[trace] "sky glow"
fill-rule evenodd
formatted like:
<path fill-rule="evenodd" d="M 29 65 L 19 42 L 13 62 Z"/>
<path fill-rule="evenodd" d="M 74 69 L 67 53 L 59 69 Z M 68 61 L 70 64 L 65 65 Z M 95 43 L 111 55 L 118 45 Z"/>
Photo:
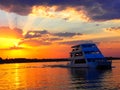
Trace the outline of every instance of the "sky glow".
<path fill-rule="evenodd" d="M 103 1 L 99 0 L 49 0 L 15 0 L 0 0 L 0 54 L 2 58 L 56 58 L 65 58 L 69 57 L 69 53 L 72 45 L 79 44 L 81 41 L 86 40 L 95 42 L 100 48 L 105 56 L 114 56 L 119 57 L 120 55 L 120 4 L 120 0 L 107 0 Z"/>

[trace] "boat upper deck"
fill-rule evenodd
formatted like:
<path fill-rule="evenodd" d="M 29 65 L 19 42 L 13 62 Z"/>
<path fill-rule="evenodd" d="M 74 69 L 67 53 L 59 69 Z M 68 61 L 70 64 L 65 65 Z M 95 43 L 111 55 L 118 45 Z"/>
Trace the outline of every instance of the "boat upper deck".
<path fill-rule="evenodd" d="M 70 47 L 72 48 L 85 47 L 92 47 L 97 46 L 93 43 L 83 43 L 85 44 L 80 44 Z"/>

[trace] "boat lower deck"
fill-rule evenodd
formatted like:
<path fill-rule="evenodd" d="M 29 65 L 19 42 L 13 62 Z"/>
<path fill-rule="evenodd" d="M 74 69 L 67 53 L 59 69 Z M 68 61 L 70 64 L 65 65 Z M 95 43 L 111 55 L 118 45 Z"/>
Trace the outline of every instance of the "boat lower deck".
<path fill-rule="evenodd" d="M 84 68 L 88 68 L 89 67 L 88 64 L 70 64 L 67 66 L 72 67 Z"/>
<path fill-rule="evenodd" d="M 71 63 L 68 65 L 69 67 L 82 68 L 96 68 L 103 69 L 107 69 L 111 68 L 111 62 L 106 62 L 102 63 L 98 62 L 88 62 L 90 63 L 85 63 L 79 64 Z"/>

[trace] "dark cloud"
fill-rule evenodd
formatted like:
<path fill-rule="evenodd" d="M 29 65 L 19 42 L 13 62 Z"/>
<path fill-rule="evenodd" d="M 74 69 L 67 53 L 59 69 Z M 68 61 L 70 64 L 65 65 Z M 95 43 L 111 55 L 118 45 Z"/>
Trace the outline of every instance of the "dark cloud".
<path fill-rule="evenodd" d="M 72 37 L 76 35 L 83 35 L 79 33 L 66 32 L 62 33 L 62 32 L 58 33 L 53 34 L 60 37 Z"/>
<path fill-rule="evenodd" d="M 78 33 L 64 32 L 66 33 L 59 32 L 61 33 L 51 33 L 46 30 L 41 30 L 43 31 L 28 31 L 25 35 L 23 40 L 19 43 L 20 45 L 23 44 L 27 44 L 31 46 L 47 45 L 52 44 L 54 42 L 59 41 L 60 42 L 64 39 L 69 37 L 70 38 L 77 35 L 83 35 L 79 33 Z M 67 42 L 62 42 L 63 44 Z M 67 43 L 69 43 L 68 41 Z"/>
<path fill-rule="evenodd" d="M 26 48 L 14 46 L 12 47 L 10 47 L 9 50 L 15 50 L 24 49 Z"/>
<path fill-rule="evenodd" d="M 78 11 L 82 9 L 86 11 L 87 16 L 91 18 L 93 20 L 107 20 L 116 19 L 120 19 L 120 13 L 119 15 L 120 9 L 120 0 L 0 0 L 0 7 L 1 9 L 9 12 L 13 12 L 21 15 L 26 15 L 30 13 L 33 6 L 47 5 L 50 6 L 56 5 L 60 7 L 56 10 L 60 11 L 64 9 L 69 6 L 72 7 L 76 8 L 77 12 Z"/>
<path fill-rule="evenodd" d="M 49 3 L 50 0 L 44 0 L 46 1 L 42 0 L 0 0 L 0 7 L 1 9 L 9 12 L 13 12 L 21 15 L 28 15 L 31 11 L 33 6 L 38 5 L 44 5 L 48 3 Z"/>
<path fill-rule="evenodd" d="M 29 31 L 25 34 L 25 36 L 24 36 L 25 38 L 37 38 L 37 37 L 44 37 L 44 35 L 46 35 L 45 38 L 49 38 L 49 35 L 51 35 L 51 36 L 56 36 L 60 38 L 56 38 L 56 37 L 51 38 L 51 40 L 61 40 L 62 37 L 72 37 L 77 35 L 83 35 L 81 33 L 72 33 L 72 32 L 59 32 L 59 33 L 51 33 L 46 30 L 42 30 L 42 31 Z M 60 37 L 61 37 L 61 38 Z"/>
<path fill-rule="evenodd" d="M 32 38 L 41 37 L 41 35 L 45 34 L 49 34 L 49 32 L 45 30 L 41 31 L 28 31 L 25 35 L 24 37 L 27 38 Z"/>
<path fill-rule="evenodd" d="M 32 9 L 31 6 L 27 5 L 23 5 L 22 3 L 15 2 L 18 0 L 10 0 L 12 1 L 8 0 L 0 0 L 0 9 L 3 10 L 7 11 L 8 12 L 12 12 L 22 15 L 26 15 L 30 13 Z"/>
<path fill-rule="evenodd" d="M 52 43 L 48 41 L 44 41 L 40 39 L 25 39 L 23 40 L 20 42 L 19 41 L 19 45 L 24 45 L 22 44 L 28 45 L 33 47 L 34 46 L 46 45 L 50 45 Z"/>
<path fill-rule="evenodd" d="M 104 0 L 106 1 L 100 0 L 93 0 L 96 1 L 92 3 L 94 3 L 94 5 L 84 9 L 88 10 L 86 11 L 88 12 L 88 16 L 89 16 L 94 20 L 107 20 L 116 19 L 120 19 L 120 13 L 119 15 L 120 9 L 120 0 Z"/>
<path fill-rule="evenodd" d="M 104 29 L 107 31 L 113 31 L 117 32 L 120 31 L 120 27 L 111 27 L 109 28 Z"/>
<path fill-rule="evenodd" d="M 1 49 L 0 47 L 0 50 L 16 50 L 27 49 L 23 47 L 12 46 L 14 47 L 7 48 L 3 48 Z"/>
<path fill-rule="evenodd" d="M 94 41 L 90 40 L 86 41 L 88 40 L 73 40 L 75 41 L 70 41 L 60 42 L 60 44 L 64 44 L 71 45 L 75 45 L 83 43 L 87 43 L 85 42 L 90 43 Z"/>
<path fill-rule="evenodd" d="M 53 41 L 62 40 L 64 39 L 57 37 L 59 38 L 49 38 L 50 41 Z"/>

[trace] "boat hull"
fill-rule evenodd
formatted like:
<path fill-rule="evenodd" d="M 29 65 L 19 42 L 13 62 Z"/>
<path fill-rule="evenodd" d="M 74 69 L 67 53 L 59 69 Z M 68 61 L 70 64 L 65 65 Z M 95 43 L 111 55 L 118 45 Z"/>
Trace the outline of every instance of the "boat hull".
<path fill-rule="evenodd" d="M 68 64 L 69 67 L 76 68 L 92 68 L 103 69 L 107 69 L 111 68 L 111 62 L 102 63 L 96 62 L 91 62 L 93 63 L 80 64 Z"/>
<path fill-rule="evenodd" d="M 96 68 L 101 69 L 108 69 L 112 68 L 112 62 L 105 62 L 107 63 L 98 64 Z"/>
<path fill-rule="evenodd" d="M 69 67 L 82 68 L 88 68 L 89 67 L 88 64 L 68 64 Z"/>

